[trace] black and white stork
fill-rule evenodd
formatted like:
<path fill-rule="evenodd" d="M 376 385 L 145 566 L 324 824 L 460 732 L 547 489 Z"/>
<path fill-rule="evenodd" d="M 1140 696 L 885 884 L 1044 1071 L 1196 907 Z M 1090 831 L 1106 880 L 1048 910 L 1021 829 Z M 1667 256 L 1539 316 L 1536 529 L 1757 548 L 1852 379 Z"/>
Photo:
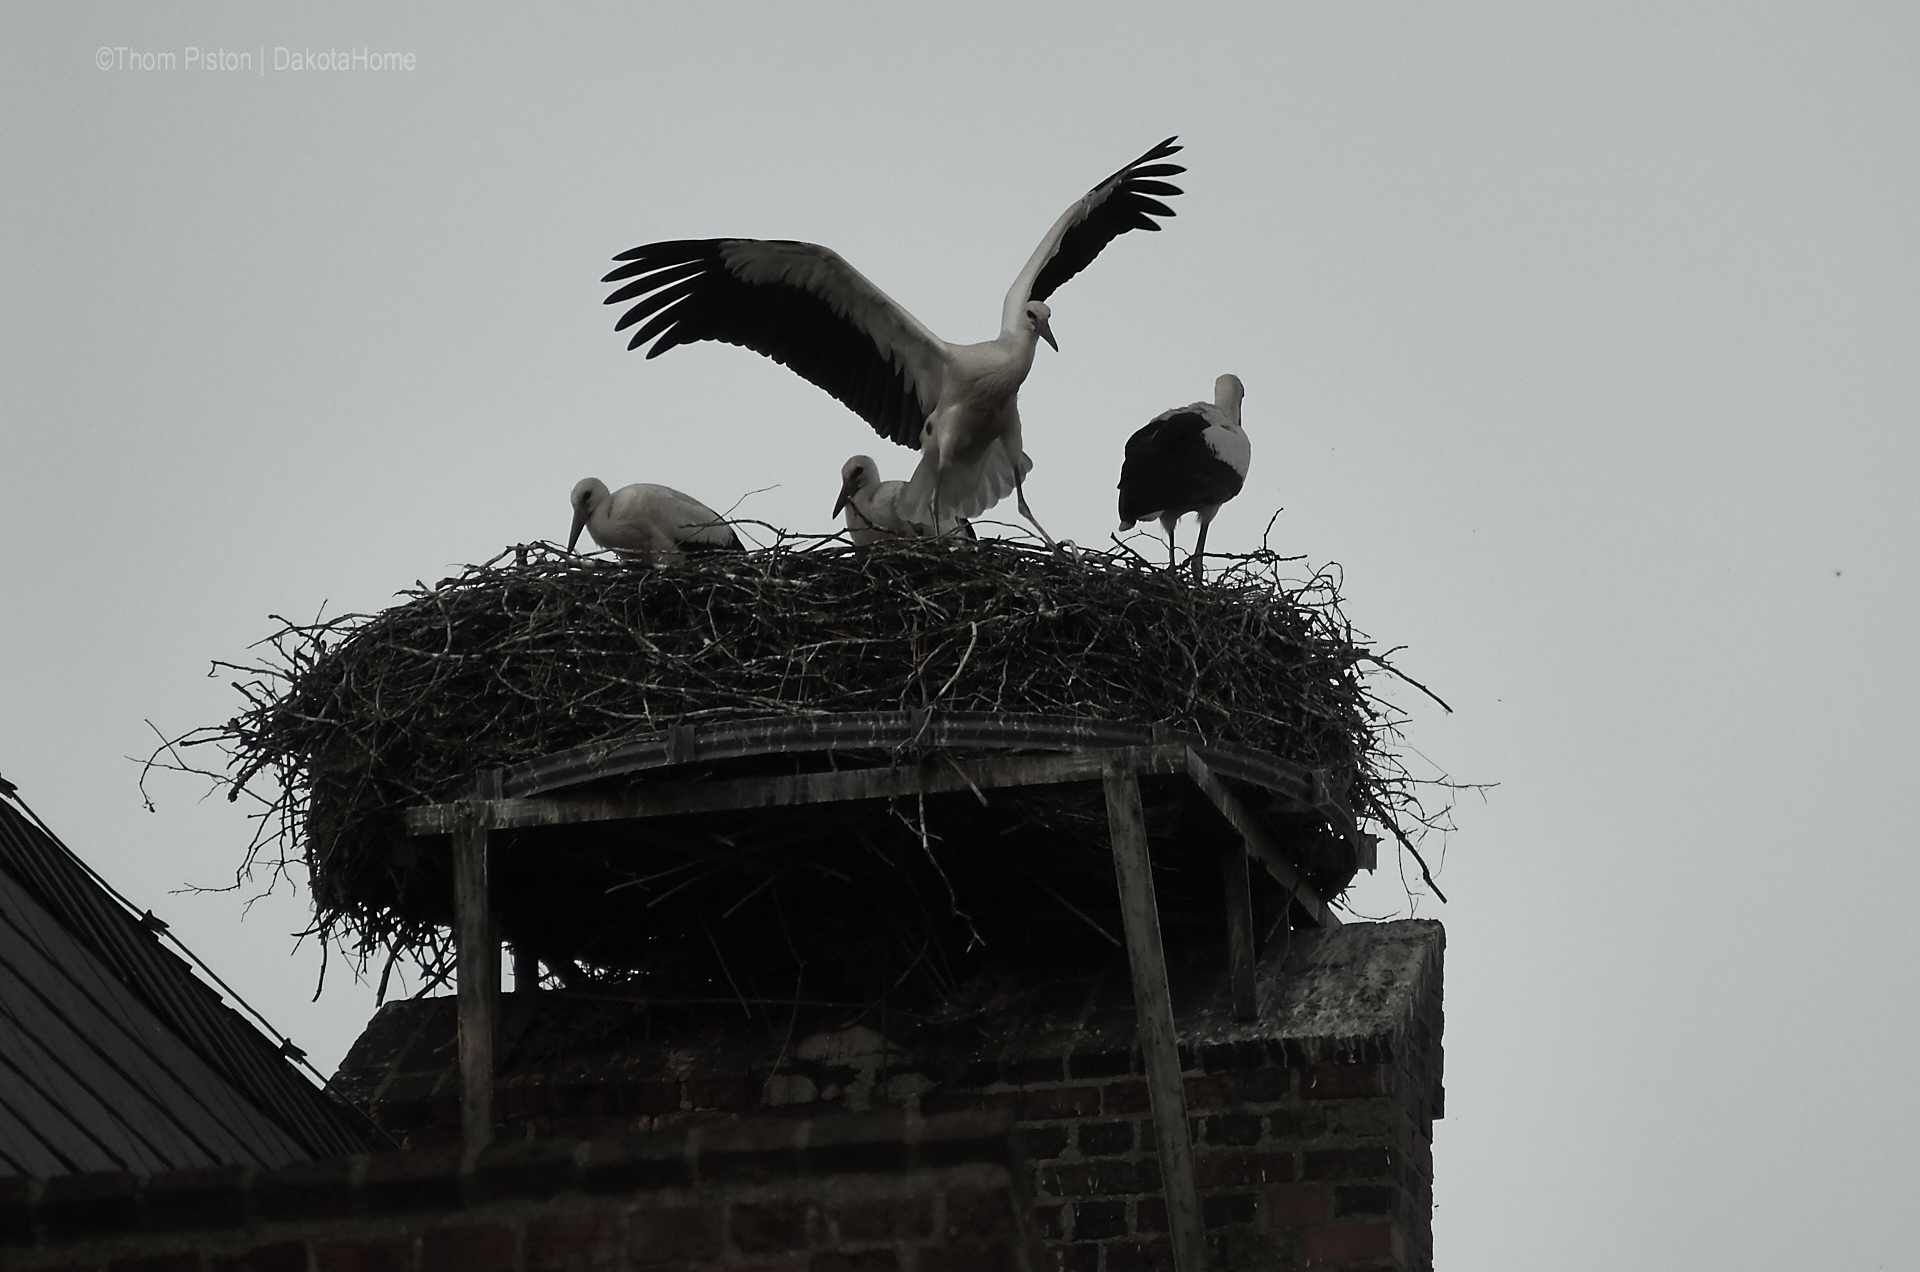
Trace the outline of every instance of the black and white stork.
<path fill-rule="evenodd" d="M 1198 514 L 1198 539 L 1190 558 L 1194 580 L 1201 579 L 1204 547 L 1210 524 L 1223 504 L 1241 491 L 1250 463 L 1251 446 L 1240 424 L 1243 384 L 1236 375 L 1226 374 L 1216 379 L 1214 403 L 1199 402 L 1165 411 L 1129 437 L 1118 485 L 1119 530 L 1128 530 L 1138 521 L 1158 518 L 1168 538 L 1170 569 L 1174 562 L 1174 527 L 1180 517 L 1189 512 Z"/>
<path fill-rule="evenodd" d="M 1016 398 L 1042 338 L 1057 350 L 1046 300 L 1123 232 L 1162 228 L 1153 218 L 1175 214 L 1161 199 L 1182 192 L 1162 179 L 1185 169 L 1162 161 L 1182 149 L 1169 138 L 1105 180 L 1061 214 L 1018 275 L 1003 302 L 1000 335 L 982 344 L 958 345 L 942 340 L 829 248 L 801 242 L 745 239 L 678 240 L 643 245 L 614 258 L 623 263 L 602 281 L 623 283 L 605 303 L 634 302 L 615 325 L 618 331 L 643 322 L 628 344 L 630 350 L 658 337 L 646 354 L 651 359 L 677 345 L 706 340 L 737 344 L 771 357 L 840 400 L 885 437 L 922 454 L 901 502 L 909 521 L 930 526 L 976 516 L 1013 492 L 1021 514 L 1052 544 L 1026 504 L 1022 481 L 1032 462 L 1025 453 Z"/>
<path fill-rule="evenodd" d="M 684 553 L 743 550 L 736 533 L 720 516 L 697 499 L 663 485 L 638 483 L 611 492 L 598 478 L 585 478 L 574 486 L 570 499 L 574 515 L 566 549 L 572 552 L 584 528 L 598 545 L 628 559 L 656 565 L 677 562 Z"/>
<path fill-rule="evenodd" d="M 902 510 L 902 500 L 906 497 L 908 483 L 897 480 L 881 480 L 875 460 L 865 454 L 848 458 L 841 471 L 841 490 L 831 513 L 837 516 L 845 509 L 849 537 L 854 546 L 862 546 L 892 538 L 933 536 L 934 528 L 928 524 L 913 522 Z M 958 530 L 962 538 L 976 539 L 972 526 L 963 519 L 956 525 L 950 520 L 939 528 L 943 534 Z"/>

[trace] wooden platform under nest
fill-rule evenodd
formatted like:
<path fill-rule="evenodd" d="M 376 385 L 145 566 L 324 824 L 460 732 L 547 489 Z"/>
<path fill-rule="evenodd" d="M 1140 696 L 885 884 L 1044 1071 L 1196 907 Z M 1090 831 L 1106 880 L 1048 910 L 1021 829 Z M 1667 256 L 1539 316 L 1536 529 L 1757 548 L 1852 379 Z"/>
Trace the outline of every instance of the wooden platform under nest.
<path fill-rule="evenodd" d="M 1266 924 L 1328 921 L 1327 906 L 1374 850 L 1321 774 L 1253 750 L 1145 726 L 1034 716 L 909 711 L 697 725 L 574 750 L 492 772 L 501 794 L 490 806 L 493 912 L 506 940 L 578 980 L 577 964 L 628 971 L 655 997 L 729 995 L 784 1002 L 803 983 L 810 995 L 908 1008 L 953 995 L 981 965 L 1070 967 L 1121 945 L 1101 779 L 1103 763 L 1122 755 L 1141 776 L 1163 926 L 1211 941 L 1220 935 L 1222 846 L 1251 833 L 1276 882 L 1259 897 Z M 410 809 L 408 867 L 424 877 L 413 893 L 452 926 L 452 878 L 442 836 L 453 833 L 459 803 Z"/>

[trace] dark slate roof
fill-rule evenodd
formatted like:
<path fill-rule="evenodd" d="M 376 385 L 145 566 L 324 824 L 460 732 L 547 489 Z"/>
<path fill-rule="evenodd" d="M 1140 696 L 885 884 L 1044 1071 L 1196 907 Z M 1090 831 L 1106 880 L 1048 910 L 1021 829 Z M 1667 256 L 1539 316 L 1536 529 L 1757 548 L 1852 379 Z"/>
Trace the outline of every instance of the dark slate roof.
<path fill-rule="evenodd" d="M 141 1172 L 225 1164 L 276 1166 L 366 1150 L 362 1122 L 294 1071 L 270 1040 L 229 1007 L 94 878 L 64 846 L 5 799 L 0 799 L 0 1174 L 45 1175 L 119 1169 Z"/>

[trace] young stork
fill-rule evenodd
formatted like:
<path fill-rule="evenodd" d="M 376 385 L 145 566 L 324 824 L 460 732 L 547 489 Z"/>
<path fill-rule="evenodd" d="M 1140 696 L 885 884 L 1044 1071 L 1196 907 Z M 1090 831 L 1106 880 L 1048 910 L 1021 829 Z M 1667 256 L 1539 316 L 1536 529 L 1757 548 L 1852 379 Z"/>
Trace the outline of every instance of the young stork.
<path fill-rule="evenodd" d="M 912 522 L 929 526 L 978 515 L 1013 492 L 1021 514 L 1052 544 L 1026 504 L 1022 480 L 1032 464 L 1025 452 L 1016 398 L 1042 338 L 1057 350 L 1046 299 L 1089 264 L 1113 239 L 1132 229 L 1156 230 L 1174 211 L 1158 200 L 1181 192 L 1161 179 L 1185 169 L 1162 161 L 1180 149 L 1171 137 L 1096 186 L 1061 215 L 1016 277 L 1003 302 L 999 336 L 983 343 L 957 346 L 937 336 L 834 252 L 820 245 L 788 241 L 741 239 L 678 240 L 648 244 L 621 254 L 603 281 L 624 283 L 605 303 L 635 302 L 616 323 L 616 331 L 644 322 L 628 343 L 630 350 L 658 337 L 646 354 L 651 359 L 679 345 L 707 339 L 740 345 L 773 358 L 837 398 L 888 439 L 921 452 L 920 462 L 901 499 L 901 512 Z"/>
<path fill-rule="evenodd" d="M 574 514 L 566 550 L 573 552 L 583 527 L 600 547 L 616 551 L 622 558 L 657 565 L 677 562 L 686 553 L 743 549 L 738 537 L 719 515 L 698 500 L 666 486 L 644 483 L 629 485 L 612 493 L 598 478 L 586 478 L 575 484 L 570 499 Z"/>
<path fill-rule="evenodd" d="M 934 529 L 929 524 L 912 522 L 901 510 L 901 502 L 907 493 L 908 483 L 896 480 L 881 481 L 875 460 L 865 455 L 856 455 L 847 460 L 841 470 L 842 487 L 831 514 L 838 517 L 844 507 L 850 539 L 855 547 L 897 537 L 929 537 Z M 961 518 L 957 527 L 960 537 L 971 540 L 977 537 L 970 523 Z M 951 521 L 942 526 L 942 534 L 951 534 L 957 529 Z"/>
<path fill-rule="evenodd" d="M 1119 530 L 1126 531 L 1137 522 L 1157 517 L 1168 537 L 1170 570 L 1174 565 L 1174 525 L 1187 512 L 1198 514 L 1198 538 L 1190 559 L 1194 581 L 1200 580 L 1207 529 L 1223 504 L 1241 491 L 1250 463 L 1250 445 L 1239 420 L 1244 389 L 1237 375 L 1225 374 L 1216 379 L 1214 403 L 1198 402 L 1161 413 L 1129 438 L 1118 485 Z"/>

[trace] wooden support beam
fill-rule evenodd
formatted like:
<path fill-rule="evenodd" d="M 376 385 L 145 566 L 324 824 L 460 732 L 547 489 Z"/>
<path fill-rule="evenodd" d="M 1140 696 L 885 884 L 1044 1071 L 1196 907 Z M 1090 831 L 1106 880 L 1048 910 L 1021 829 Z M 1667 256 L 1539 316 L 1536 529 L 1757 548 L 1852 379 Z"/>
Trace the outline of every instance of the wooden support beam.
<path fill-rule="evenodd" d="M 1137 772 L 1123 754 L 1108 757 L 1102 774 L 1141 1042 L 1162 1178 L 1173 1241 L 1177 1272 L 1204 1272 L 1205 1236 L 1186 1113 L 1183 1083 Z"/>
<path fill-rule="evenodd" d="M 1304 875 L 1278 846 L 1261 822 L 1192 749 L 1186 749 L 1185 769 L 1189 777 L 1242 838 L 1249 853 L 1259 859 L 1270 875 L 1291 893 L 1293 899 L 1305 909 L 1314 922 L 1323 927 L 1340 927 L 1340 919 L 1307 881 Z"/>
<path fill-rule="evenodd" d="M 866 800 L 1101 780 L 1107 756 L 1125 755 L 1138 772 L 1167 775 L 1185 771 L 1187 748 L 1174 744 L 1107 751 L 955 761 L 941 758 L 920 765 L 701 782 L 650 782 L 613 796 L 560 796 L 494 800 L 490 806 L 491 826 L 496 829 L 563 825 L 675 815 L 774 808 L 821 803 Z M 410 835 L 452 834 L 456 804 L 420 806 L 406 811 L 406 829 Z"/>
<path fill-rule="evenodd" d="M 469 1161 L 490 1143 L 493 1133 L 493 1103 L 496 1023 L 498 1014 L 500 946 L 490 911 L 488 872 L 489 807 L 499 798 L 500 773 L 493 769 L 478 775 L 472 800 L 453 806 L 459 810 L 453 848 L 453 864 L 457 951 L 458 1041 L 462 1079 L 461 1116 L 463 1150 Z"/>
<path fill-rule="evenodd" d="M 1277 756 L 1217 740 L 1208 743 L 1161 723 L 1150 726 L 1070 717 L 1023 715 L 1016 712 L 907 711 L 839 713 L 708 722 L 601 741 L 505 767 L 504 792 L 517 798 L 537 796 L 608 777 L 636 773 L 693 760 L 713 763 L 753 755 L 918 749 L 1080 752 L 1164 744 L 1194 745 L 1223 776 L 1258 784 L 1289 800 L 1306 802 L 1313 796 L 1309 771 Z M 1333 810 L 1344 826 L 1352 820 L 1341 809 Z"/>
<path fill-rule="evenodd" d="M 1228 963 L 1232 1008 L 1236 1019 L 1245 1023 L 1257 1019 L 1258 1011 L 1255 965 L 1256 955 L 1247 851 L 1243 845 L 1235 843 L 1223 852 L 1223 885 L 1228 934 Z"/>
<path fill-rule="evenodd" d="M 529 950 L 516 944 L 513 948 L 512 961 L 515 993 L 532 992 L 538 988 L 540 977 L 540 963 L 538 957 Z"/>

